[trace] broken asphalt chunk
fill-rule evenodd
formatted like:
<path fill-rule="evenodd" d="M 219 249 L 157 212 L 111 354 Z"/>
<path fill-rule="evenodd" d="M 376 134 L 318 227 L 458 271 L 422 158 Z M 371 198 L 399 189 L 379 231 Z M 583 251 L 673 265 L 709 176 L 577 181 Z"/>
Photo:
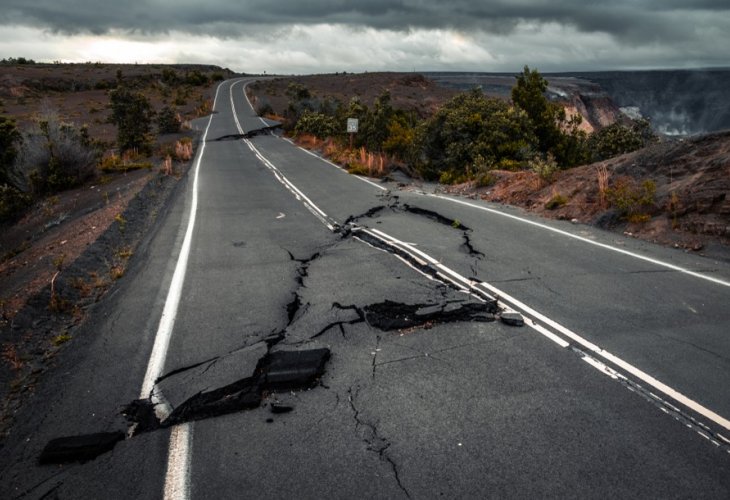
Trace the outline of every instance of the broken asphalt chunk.
<path fill-rule="evenodd" d="M 261 382 L 265 389 L 296 389 L 310 387 L 323 375 L 326 362 L 330 356 L 330 350 L 325 348 L 300 351 L 277 351 L 269 354 L 265 359 L 262 367 Z"/>
<path fill-rule="evenodd" d="M 160 422 L 155 412 L 155 405 L 148 399 L 138 399 L 133 401 L 124 407 L 121 412 L 129 423 L 134 425 L 132 436 L 137 435 L 141 433 L 156 430 L 160 427 Z"/>
<path fill-rule="evenodd" d="M 210 391 L 196 394 L 174 409 L 170 416 L 161 423 L 165 428 L 172 425 L 219 416 L 243 410 L 257 408 L 261 402 L 261 388 L 257 378 L 245 378 L 223 387 Z"/>
<path fill-rule="evenodd" d="M 119 430 L 115 432 L 106 432 L 75 436 L 57 438 L 50 441 L 45 447 L 41 453 L 39 460 L 39 464 L 58 464 L 71 462 L 92 460 L 102 454 L 112 450 L 117 443 L 125 439 L 125 434 Z"/>
<path fill-rule="evenodd" d="M 512 311 L 506 311 L 500 314 L 500 319 L 505 325 L 520 327 L 524 326 L 524 320 L 523 316 L 519 313 Z"/>

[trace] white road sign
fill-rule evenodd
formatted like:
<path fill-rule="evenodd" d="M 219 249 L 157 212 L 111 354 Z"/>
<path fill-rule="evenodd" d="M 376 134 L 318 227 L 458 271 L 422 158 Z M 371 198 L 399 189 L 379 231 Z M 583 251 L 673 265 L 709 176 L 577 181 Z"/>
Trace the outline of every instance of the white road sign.
<path fill-rule="evenodd" d="M 355 118 L 348 118 L 347 121 L 347 132 L 350 133 L 356 133 L 358 132 L 359 120 Z"/>

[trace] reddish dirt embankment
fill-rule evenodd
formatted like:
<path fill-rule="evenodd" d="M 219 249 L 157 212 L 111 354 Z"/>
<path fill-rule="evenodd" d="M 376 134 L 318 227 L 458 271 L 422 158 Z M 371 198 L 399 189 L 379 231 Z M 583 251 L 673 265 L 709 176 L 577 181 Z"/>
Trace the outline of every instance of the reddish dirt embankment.
<path fill-rule="evenodd" d="M 494 184 L 484 188 L 476 188 L 471 184 L 449 187 L 450 192 L 478 196 L 486 200 L 520 206 L 543 216 L 592 224 L 621 231 L 657 243 L 695 250 L 718 245 L 725 247 L 723 254 L 730 249 L 730 130 L 694 138 L 660 143 L 641 150 L 598 163 L 559 172 L 552 182 L 544 182 L 533 172 L 493 172 Z M 656 189 L 652 202 L 635 207 L 634 215 L 624 213 L 616 207 L 615 194 L 621 185 L 638 191 L 646 180 L 652 182 Z M 605 189 L 601 188 L 600 175 L 606 180 Z"/>

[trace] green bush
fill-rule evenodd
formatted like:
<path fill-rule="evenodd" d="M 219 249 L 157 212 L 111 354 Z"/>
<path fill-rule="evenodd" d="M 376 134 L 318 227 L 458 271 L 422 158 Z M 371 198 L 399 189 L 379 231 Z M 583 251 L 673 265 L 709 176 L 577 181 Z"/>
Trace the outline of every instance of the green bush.
<path fill-rule="evenodd" d="M 154 113 L 148 100 L 142 93 L 134 92 L 127 88 L 122 86 L 110 93 L 110 105 L 112 112 L 110 121 L 117 126 L 117 141 L 119 149 L 123 151 L 134 149 L 144 153 L 150 153 L 152 141 L 151 130 L 151 124 Z"/>
<path fill-rule="evenodd" d="M 162 134 L 175 133 L 179 132 L 181 127 L 181 119 L 175 108 L 168 106 L 164 106 L 157 115 L 157 121 L 158 133 Z"/>
<path fill-rule="evenodd" d="M 28 195 L 23 193 L 13 186 L 6 184 L 0 184 L 0 222 L 12 222 L 20 218 L 32 202 L 32 198 Z"/>
<path fill-rule="evenodd" d="M 465 173 L 454 170 L 447 170 L 442 172 L 439 177 L 439 183 L 448 185 L 461 184 L 469 181 L 469 177 Z"/>
<path fill-rule="evenodd" d="M 541 180 L 547 183 L 551 183 L 554 179 L 555 174 L 558 172 L 559 168 L 554 158 L 550 153 L 544 158 L 538 155 L 527 163 L 531 170 L 539 176 Z"/>
<path fill-rule="evenodd" d="M 304 133 L 313 135 L 323 139 L 334 136 L 337 130 L 337 122 L 334 117 L 329 116 L 316 112 L 306 111 L 299 119 L 295 127 L 295 133 L 300 134 Z"/>
<path fill-rule="evenodd" d="M 311 93 L 307 87 L 300 83 L 296 82 L 290 82 L 285 93 L 291 99 L 295 101 L 299 101 L 311 98 Z"/>
<path fill-rule="evenodd" d="M 651 180 L 645 180 L 640 184 L 633 179 L 626 177 L 619 177 L 614 184 L 614 185 L 606 190 L 606 197 L 610 205 L 616 208 L 622 216 L 631 220 L 647 219 L 647 213 L 653 206 L 655 202 L 656 184 Z"/>
<path fill-rule="evenodd" d="M 208 85 L 209 81 L 208 77 L 204 74 L 198 70 L 194 70 L 185 74 L 184 83 L 194 86 L 203 86 Z"/>
<path fill-rule="evenodd" d="M 649 122 L 643 118 L 638 120 L 633 120 L 630 125 L 624 125 L 620 123 L 614 123 L 594 133 L 589 137 L 588 144 L 591 154 L 592 161 L 597 162 L 623 154 L 637 150 L 657 141 L 657 137 L 652 130 Z"/>
<path fill-rule="evenodd" d="M 432 117 L 419 125 L 416 134 L 416 143 L 419 159 L 417 170 L 427 179 L 439 179 L 442 172 L 451 171 L 446 177 L 463 175 L 469 177 L 478 171 L 495 167 L 500 163 L 512 165 L 520 165 L 533 154 L 536 141 L 531 124 L 525 112 L 510 105 L 506 101 L 485 97 L 480 89 L 476 89 L 471 92 L 460 94 L 448 102 Z"/>

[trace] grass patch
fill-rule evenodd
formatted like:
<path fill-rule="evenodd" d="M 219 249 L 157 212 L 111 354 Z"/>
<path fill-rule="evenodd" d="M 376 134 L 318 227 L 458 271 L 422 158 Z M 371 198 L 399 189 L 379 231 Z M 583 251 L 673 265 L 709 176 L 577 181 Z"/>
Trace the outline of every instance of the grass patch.
<path fill-rule="evenodd" d="M 136 170 L 147 169 L 152 169 L 153 167 L 152 163 L 148 161 L 141 161 L 125 160 L 116 155 L 113 155 L 103 158 L 99 167 L 100 170 L 105 173 L 122 173 Z"/>
<path fill-rule="evenodd" d="M 559 193 L 555 193 L 551 198 L 551 199 L 546 202 L 545 208 L 549 210 L 553 210 L 558 208 L 564 205 L 568 202 L 567 198 Z"/>
<path fill-rule="evenodd" d="M 53 345 L 57 347 L 69 341 L 73 337 L 66 332 L 60 334 L 53 337 L 51 341 Z"/>

